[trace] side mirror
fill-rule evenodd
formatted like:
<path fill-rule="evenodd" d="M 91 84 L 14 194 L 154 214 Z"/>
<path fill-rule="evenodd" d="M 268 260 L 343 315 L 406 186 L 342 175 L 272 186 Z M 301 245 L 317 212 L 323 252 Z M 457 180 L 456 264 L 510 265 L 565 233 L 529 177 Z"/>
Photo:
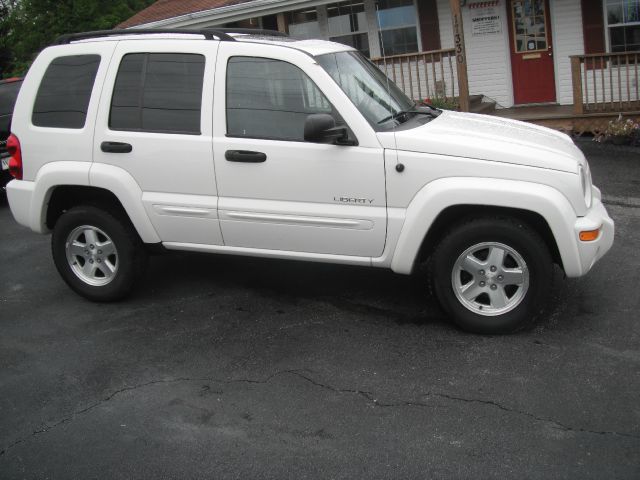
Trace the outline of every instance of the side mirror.
<path fill-rule="evenodd" d="M 309 142 L 318 143 L 327 143 L 341 145 L 355 145 L 355 142 L 349 139 L 347 128 L 343 126 L 337 128 L 334 119 L 330 114 L 312 114 L 306 117 L 304 128 L 304 140 Z"/>

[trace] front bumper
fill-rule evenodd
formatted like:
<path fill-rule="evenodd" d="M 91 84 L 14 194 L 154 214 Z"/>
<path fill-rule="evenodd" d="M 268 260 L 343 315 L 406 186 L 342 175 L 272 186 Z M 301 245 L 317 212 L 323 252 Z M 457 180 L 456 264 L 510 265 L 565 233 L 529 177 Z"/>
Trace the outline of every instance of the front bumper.
<path fill-rule="evenodd" d="M 574 231 L 581 271 L 576 275 L 567 275 L 576 277 L 587 274 L 595 263 L 607 253 L 612 247 L 614 240 L 614 221 L 611 219 L 602 203 L 600 190 L 593 186 L 593 196 L 592 205 L 584 217 L 578 218 L 574 225 Z M 592 241 L 580 241 L 580 232 L 595 230 L 600 228 L 600 233 L 596 239 Z"/>

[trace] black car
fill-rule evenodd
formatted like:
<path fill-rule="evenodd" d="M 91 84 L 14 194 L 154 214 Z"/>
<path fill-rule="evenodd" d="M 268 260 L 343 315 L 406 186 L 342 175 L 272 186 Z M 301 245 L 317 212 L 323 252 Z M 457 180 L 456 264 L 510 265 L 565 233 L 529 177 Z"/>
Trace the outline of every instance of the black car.
<path fill-rule="evenodd" d="M 23 79 L 21 78 L 12 78 L 4 80 L 0 80 L 0 159 L 1 163 L 0 176 L 0 189 L 4 189 L 5 186 L 11 178 L 8 169 L 9 155 L 6 148 L 6 141 L 10 133 L 11 122 L 13 110 Z"/>

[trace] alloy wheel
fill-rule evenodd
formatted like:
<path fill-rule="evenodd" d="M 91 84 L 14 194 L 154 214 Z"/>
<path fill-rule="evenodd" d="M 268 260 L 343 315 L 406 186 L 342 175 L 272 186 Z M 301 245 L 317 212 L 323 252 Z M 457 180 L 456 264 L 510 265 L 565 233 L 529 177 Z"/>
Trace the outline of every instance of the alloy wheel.
<path fill-rule="evenodd" d="M 87 225 L 82 225 L 73 229 L 67 238 L 65 245 L 66 256 L 69 266 L 76 276 L 88 285 L 97 286 L 103 286 L 109 284 L 115 277 L 119 266 L 117 249 L 109 236 L 99 228 Z"/>
<path fill-rule="evenodd" d="M 516 308 L 525 298 L 529 285 L 529 270 L 523 257 L 514 249 L 504 244 L 495 242 L 484 242 L 472 246 L 465 250 L 458 258 L 454 264 L 451 276 L 452 287 L 459 302 L 469 310 L 480 315 L 491 316 L 502 315 Z"/>

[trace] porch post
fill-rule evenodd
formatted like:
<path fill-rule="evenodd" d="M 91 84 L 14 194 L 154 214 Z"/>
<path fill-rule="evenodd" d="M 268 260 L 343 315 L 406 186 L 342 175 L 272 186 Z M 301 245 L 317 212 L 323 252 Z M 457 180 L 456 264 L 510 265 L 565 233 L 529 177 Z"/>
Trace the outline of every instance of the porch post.
<path fill-rule="evenodd" d="M 288 33 L 288 23 L 287 18 L 284 13 L 278 13 L 277 16 L 277 21 L 278 31 L 284 33 Z"/>
<path fill-rule="evenodd" d="M 322 39 L 329 40 L 329 35 L 328 16 L 327 5 L 318 5 L 316 7 L 317 19 L 321 37 Z"/>
<path fill-rule="evenodd" d="M 571 59 L 572 83 L 573 87 L 573 92 L 574 112 L 576 115 L 580 115 L 584 113 L 583 95 L 582 74 L 582 64 L 580 56 L 572 56 Z"/>
<path fill-rule="evenodd" d="M 452 15 L 454 43 L 459 92 L 459 107 L 461 111 L 468 112 L 470 108 L 469 99 L 469 92 L 467 64 L 461 4 L 461 0 L 449 0 Z"/>
<path fill-rule="evenodd" d="M 375 0 L 364 0 L 364 6 L 367 23 L 370 55 L 371 58 L 377 58 L 382 56 L 380 45 L 378 23 L 377 13 L 375 4 Z"/>

